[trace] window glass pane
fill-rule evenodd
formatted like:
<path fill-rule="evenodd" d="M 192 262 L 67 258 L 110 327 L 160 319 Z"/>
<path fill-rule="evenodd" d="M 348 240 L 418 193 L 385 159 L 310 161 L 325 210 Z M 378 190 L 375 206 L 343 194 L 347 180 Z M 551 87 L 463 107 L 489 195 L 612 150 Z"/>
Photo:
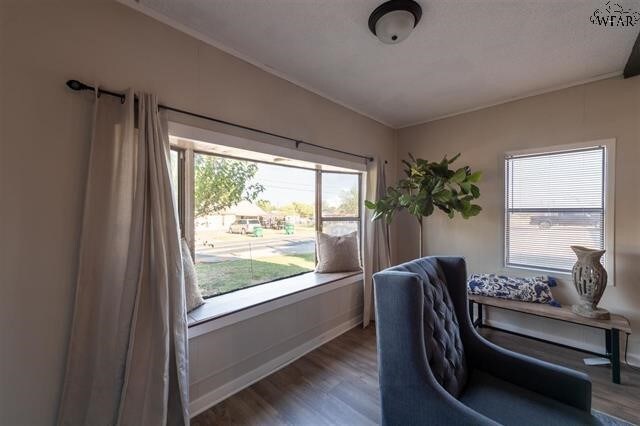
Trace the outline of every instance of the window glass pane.
<path fill-rule="evenodd" d="M 509 226 L 509 240 L 507 256 L 511 265 L 533 266 L 547 269 L 570 270 L 577 259 L 574 253 L 570 248 L 571 245 L 579 245 L 592 248 L 602 248 L 604 239 L 603 230 L 603 215 L 599 213 L 584 213 L 559 212 L 555 213 L 510 213 L 508 218 Z"/>
<path fill-rule="evenodd" d="M 178 196 L 179 174 L 179 153 L 175 150 L 171 149 L 170 152 L 170 174 L 171 184 L 174 203 L 177 207 L 178 203 Z"/>
<path fill-rule="evenodd" d="M 334 236 L 338 236 L 350 233 L 355 231 L 359 231 L 359 223 L 356 221 L 323 221 L 322 226 L 322 232 Z"/>
<path fill-rule="evenodd" d="M 505 240 L 506 264 L 516 266 L 525 266 L 566 271 L 570 271 L 576 259 L 570 245 L 580 245 L 596 249 L 603 249 L 605 244 L 604 223 L 605 219 L 604 202 L 605 151 L 601 146 L 586 150 L 543 154 L 506 159 L 506 195 Z"/>
<path fill-rule="evenodd" d="M 558 153 L 509 159 L 510 178 L 508 183 L 511 194 L 509 208 L 603 208 L 603 166 L 604 154 L 602 149 L 598 148 L 594 150 Z"/>
<path fill-rule="evenodd" d="M 359 180 L 357 174 L 332 173 L 322 172 L 322 217 L 359 217 Z"/>
<path fill-rule="evenodd" d="M 200 286 L 205 296 L 212 296 L 255 285 L 311 271 L 315 268 L 315 171 L 225 158 L 196 153 L 194 157 L 194 201 L 196 266 Z"/>

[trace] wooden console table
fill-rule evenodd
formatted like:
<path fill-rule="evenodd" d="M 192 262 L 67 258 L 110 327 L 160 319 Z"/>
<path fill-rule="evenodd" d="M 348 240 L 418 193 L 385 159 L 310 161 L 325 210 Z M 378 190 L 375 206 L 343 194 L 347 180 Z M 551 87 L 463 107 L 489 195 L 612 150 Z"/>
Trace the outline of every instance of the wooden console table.
<path fill-rule="evenodd" d="M 620 331 L 631 335 L 631 329 L 629 320 L 623 316 L 612 314 L 609 320 L 593 319 L 580 316 L 572 312 L 570 306 L 556 307 L 545 304 L 522 302 L 484 296 L 468 295 L 469 301 L 469 312 L 474 326 L 491 328 L 529 338 L 566 347 L 609 359 L 612 367 L 612 382 L 620 385 Z M 483 322 L 483 306 L 489 306 L 547 318 L 551 319 L 590 327 L 605 330 L 605 355 L 541 339 L 486 325 Z M 473 303 L 478 305 L 476 318 L 474 320 Z"/>

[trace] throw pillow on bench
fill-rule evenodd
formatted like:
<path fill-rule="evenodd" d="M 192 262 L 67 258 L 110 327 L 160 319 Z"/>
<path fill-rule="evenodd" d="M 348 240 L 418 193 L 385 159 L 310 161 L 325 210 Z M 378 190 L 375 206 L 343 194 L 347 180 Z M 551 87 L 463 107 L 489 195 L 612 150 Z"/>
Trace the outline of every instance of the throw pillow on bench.
<path fill-rule="evenodd" d="M 468 280 L 468 293 L 474 295 L 487 296 L 526 302 L 549 304 L 553 306 L 560 307 L 560 303 L 554 299 L 551 291 L 551 287 L 555 287 L 557 283 L 555 278 L 548 276 L 542 276 L 531 278 L 523 278 L 492 274 L 472 274 Z"/>

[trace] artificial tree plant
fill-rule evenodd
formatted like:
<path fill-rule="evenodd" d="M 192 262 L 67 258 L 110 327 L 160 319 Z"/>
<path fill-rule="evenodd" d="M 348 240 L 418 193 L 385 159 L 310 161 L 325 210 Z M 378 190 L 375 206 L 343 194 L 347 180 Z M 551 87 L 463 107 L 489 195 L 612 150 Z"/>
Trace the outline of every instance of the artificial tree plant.
<path fill-rule="evenodd" d="M 423 245 L 422 236 L 423 218 L 432 215 L 436 207 L 447 214 L 449 218 L 454 218 L 456 211 L 465 219 L 478 215 L 481 210 L 480 206 L 471 202 L 480 197 L 480 189 L 475 184 L 481 179 L 481 172 L 472 172 L 469 166 L 465 166 L 454 170 L 449 167 L 461 154 L 456 155 L 450 160 L 445 156 L 441 162 L 429 162 L 423 159 L 416 159 L 409 153 L 410 161 L 402 160 L 405 167 L 406 178 L 401 179 L 395 187 L 388 187 L 385 196 L 375 202 L 365 200 L 365 206 L 373 211 L 372 221 L 381 219 L 390 224 L 395 213 L 405 209 L 418 220 L 420 231 L 420 258 L 423 254 Z"/>

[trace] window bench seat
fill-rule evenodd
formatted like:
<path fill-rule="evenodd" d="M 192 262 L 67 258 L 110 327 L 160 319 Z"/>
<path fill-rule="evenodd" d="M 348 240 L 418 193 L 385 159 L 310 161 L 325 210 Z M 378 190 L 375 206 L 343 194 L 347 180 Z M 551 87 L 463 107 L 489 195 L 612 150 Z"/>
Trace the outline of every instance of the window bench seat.
<path fill-rule="evenodd" d="M 363 276 L 362 272 L 332 273 L 321 274 L 312 272 L 247 288 L 207 299 L 203 305 L 188 313 L 189 339 L 229 325 L 314 296 L 323 293 L 334 290 L 343 286 L 352 284 L 362 280 Z"/>

